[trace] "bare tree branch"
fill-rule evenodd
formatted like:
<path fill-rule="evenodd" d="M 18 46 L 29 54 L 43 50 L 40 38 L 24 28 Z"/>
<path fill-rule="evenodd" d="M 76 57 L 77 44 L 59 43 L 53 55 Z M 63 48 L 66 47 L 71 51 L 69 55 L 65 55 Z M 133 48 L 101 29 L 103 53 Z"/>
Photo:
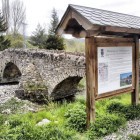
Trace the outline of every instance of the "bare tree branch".
<path fill-rule="evenodd" d="M 9 0 L 2 0 L 2 12 L 6 23 L 8 28 L 9 28 L 10 24 L 10 13 L 9 4 Z M 7 31 L 8 33 L 8 30 Z"/>
<path fill-rule="evenodd" d="M 26 16 L 26 8 L 24 6 L 23 2 L 20 0 L 14 0 L 11 5 L 11 13 L 10 11 L 11 16 L 11 20 L 14 26 L 14 32 L 19 31 L 20 28 L 22 24 L 22 22 L 25 22 Z"/>

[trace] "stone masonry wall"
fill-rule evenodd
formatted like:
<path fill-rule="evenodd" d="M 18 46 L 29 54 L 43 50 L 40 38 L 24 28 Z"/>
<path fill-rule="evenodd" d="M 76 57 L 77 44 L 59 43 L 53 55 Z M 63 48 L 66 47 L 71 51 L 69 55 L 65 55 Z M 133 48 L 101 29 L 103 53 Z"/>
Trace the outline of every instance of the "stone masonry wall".
<path fill-rule="evenodd" d="M 53 93 L 53 98 L 55 98 L 55 94 L 54 91 L 55 89 L 59 90 L 58 85 L 63 81 L 60 92 L 58 90 L 57 92 L 60 96 L 56 98 L 60 98 L 66 95 L 64 95 L 64 90 L 66 90 L 66 86 L 65 83 L 68 84 L 68 81 L 73 81 L 73 84 L 72 83 L 70 89 L 67 89 L 67 94 L 68 95 L 75 92 L 76 88 L 75 88 L 81 78 L 85 77 L 85 54 L 83 53 L 67 52 L 63 50 L 62 51 L 56 50 L 46 50 L 32 49 L 28 50 L 14 49 L 7 49 L 1 52 L 0 53 L 0 83 L 4 83 L 4 79 L 3 75 L 5 74 L 6 68 L 9 62 L 12 63 L 17 66 L 17 67 L 21 73 L 21 77 L 18 77 L 19 81 L 19 89 L 26 89 L 26 88 L 31 86 L 31 85 L 35 86 L 39 84 L 42 88 L 44 84 L 46 87 L 47 85 L 48 94 L 51 98 L 51 93 Z M 69 80 L 69 76 L 73 78 L 73 80 Z M 71 90 L 73 89 L 74 91 Z"/>

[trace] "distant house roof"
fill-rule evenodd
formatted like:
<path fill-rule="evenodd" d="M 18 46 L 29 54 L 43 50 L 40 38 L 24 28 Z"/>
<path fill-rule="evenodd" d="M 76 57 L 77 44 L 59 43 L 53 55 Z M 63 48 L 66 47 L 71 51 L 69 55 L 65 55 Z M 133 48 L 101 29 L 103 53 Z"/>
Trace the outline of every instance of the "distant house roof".
<path fill-rule="evenodd" d="M 140 17 L 130 15 L 114 12 L 109 11 L 105 10 L 98 9 L 81 6 L 75 5 L 70 4 L 69 6 L 76 10 L 78 12 L 84 17 L 89 20 L 92 24 L 96 25 L 107 26 L 113 26 L 124 27 L 129 28 L 140 29 Z"/>
<path fill-rule="evenodd" d="M 77 5 L 74 5 L 70 4 L 67 9 L 58 26 L 56 30 L 56 32 L 59 36 L 60 35 L 63 33 L 67 34 L 71 34 L 75 37 L 81 37 L 81 35 L 82 33 L 82 36 L 93 35 L 93 36 L 104 35 L 112 35 L 116 34 L 124 37 L 130 37 L 135 34 L 137 34 L 140 38 L 140 17 L 130 15 L 104 10 L 93 8 L 86 7 Z M 83 32 L 84 30 L 85 32 L 85 33 Z"/>

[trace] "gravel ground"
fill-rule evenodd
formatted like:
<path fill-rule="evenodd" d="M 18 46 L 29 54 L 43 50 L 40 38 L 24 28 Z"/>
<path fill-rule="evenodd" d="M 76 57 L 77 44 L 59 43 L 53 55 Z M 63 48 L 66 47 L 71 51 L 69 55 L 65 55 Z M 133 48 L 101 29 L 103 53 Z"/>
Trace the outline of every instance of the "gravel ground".
<path fill-rule="evenodd" d="M 127 124 L 126 129 L 124 129 L 120 128 L 119 131 L 119 135 L 118 133 L 114 133 L 110 135 L 104 137 L 103 140 L 126 140 L 130 139 L 129 136 L 129 135 L 133 134 L 134 135 L 140 136 L 140 120 L 138 119 L 134 119 L 136 120 L 131 120 L 127 122 Z"/>
<path fill-rule="evenodd" d="M 15 93 L 14 91 L 18 88 L 18 85 L 0 85 L 0 104 L 3 103 L 4 103 L 9 100 L 13 97 L 14 97 Z"/>

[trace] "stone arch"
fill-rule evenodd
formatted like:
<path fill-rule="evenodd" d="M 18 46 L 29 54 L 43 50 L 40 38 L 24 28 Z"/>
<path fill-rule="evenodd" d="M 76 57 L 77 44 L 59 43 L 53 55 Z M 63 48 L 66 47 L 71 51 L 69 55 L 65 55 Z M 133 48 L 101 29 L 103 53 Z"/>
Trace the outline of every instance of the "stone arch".
<path fill-rule="evenodd" d="M 71 77 L 69 77 L 65 79 L 55 86 L 55 87 L 52 92 L 50 97 L 54 99 L 58 99 L 63 98 L 68 96 L 73 95 L 76 93 L 78 84 L 83 77 L 75 76 Z"/>
<path fill-rule="evenodd" d="M 22 74 L 21 73 L 19 69 L 14 63 L 10 62 L 8 63 L 7 63 L 5 68 L 4 69 L 3 74 L 3 78 L 2 82 L 4 83 L 15 82 L 19 82 Z"/>

